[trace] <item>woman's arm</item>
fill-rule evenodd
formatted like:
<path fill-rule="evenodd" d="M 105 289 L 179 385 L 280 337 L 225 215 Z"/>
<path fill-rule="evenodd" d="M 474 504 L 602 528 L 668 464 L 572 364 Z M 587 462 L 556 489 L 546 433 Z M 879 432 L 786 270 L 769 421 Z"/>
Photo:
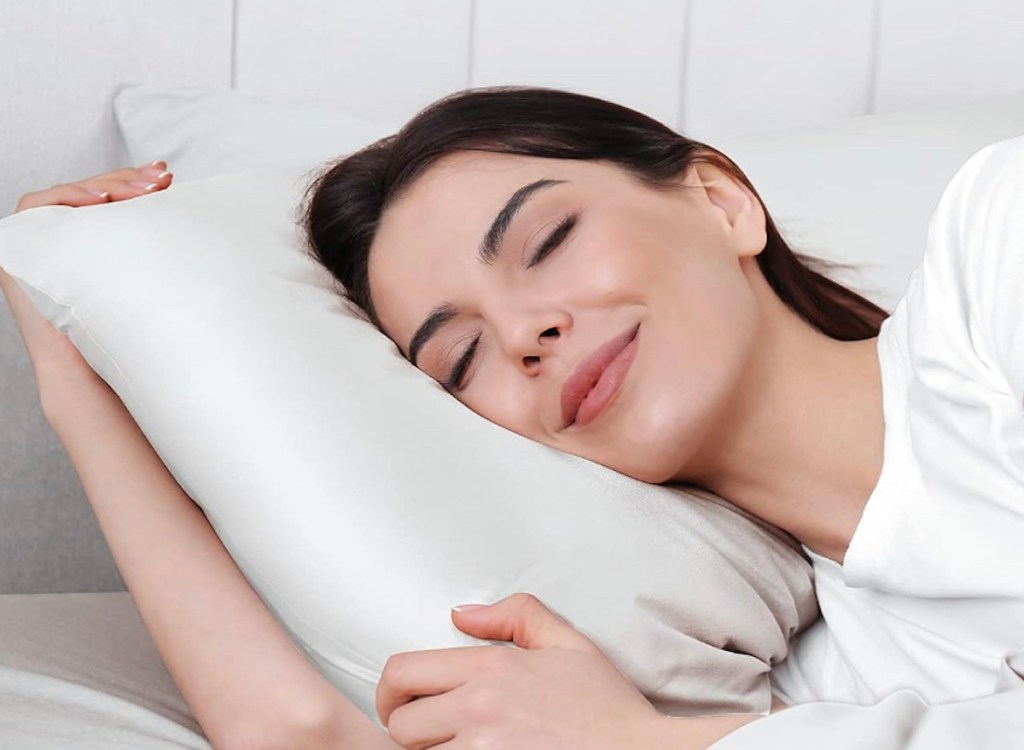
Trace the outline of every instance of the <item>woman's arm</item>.
<path fill-rule="evenodd" d="M 79 476 L 126 585 L 168 669 L 214 747 L 228 750 L 332 748 L 395 748 L 384 732 L 321 676 L 289 638 L 234 563 L 201 510 L 177 484 L 116 394 L 103 382 L 91 388 L 61 393 L 40 392 L 44 413 L 64 445 Z"/>
<path fill-rule="evenodd" d="M 179 487 L 115 393 L 87 364 L 72 343 L 40 314 L 12 278 L 0 268 L 0 290 L 11 309 L 30 358 L 44 414 L 64 444 L 82 482 L 107 541 L 140 614 L 175 681 L 214 746 L 219 749 L 298 748 L 393 750 L 397 747 L 374 723 L 322 678 L 283 631 L 231 559 L 201 511 Z M 129 168 L 23 195 L 17 211 L 48 205 L 84 206 L 127 199 L 170 186 L 171 176 L 162 160 L 139 168 Z"/>

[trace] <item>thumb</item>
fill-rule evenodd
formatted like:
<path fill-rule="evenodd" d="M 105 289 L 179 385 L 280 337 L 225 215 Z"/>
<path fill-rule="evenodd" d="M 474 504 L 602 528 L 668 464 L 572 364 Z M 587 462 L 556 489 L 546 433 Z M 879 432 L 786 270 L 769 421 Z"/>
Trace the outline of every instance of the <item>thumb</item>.
<path fill-rule="evenodd" d="M 601 652 L 593 642 L 548 608 L 536 597 L 527 593 L 516 593 L 488 606 L 470 607 L 452 610 L 452 622 L 462 631 L 472 636 L 483 639 L 512 641 L 518 646 L 525 649 L 560 648 L 588 652 Z"/>

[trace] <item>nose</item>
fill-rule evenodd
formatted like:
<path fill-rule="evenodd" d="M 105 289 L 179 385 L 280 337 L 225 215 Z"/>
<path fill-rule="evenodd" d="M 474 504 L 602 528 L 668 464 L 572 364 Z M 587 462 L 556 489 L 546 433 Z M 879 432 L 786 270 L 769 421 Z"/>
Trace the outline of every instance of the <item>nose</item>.
<path fill-rule="evenodd" d="M 550 359 L 557 349 L 557 342 L 567 333 L 571 324 L 567 316 L 549 312 L 545 314 L 520 315 L 505 328 L 504 335 L 499 334 L 505 341 L 505 349 L 517 368 L 527 374 L 534 374 L 542 364 Z"/>

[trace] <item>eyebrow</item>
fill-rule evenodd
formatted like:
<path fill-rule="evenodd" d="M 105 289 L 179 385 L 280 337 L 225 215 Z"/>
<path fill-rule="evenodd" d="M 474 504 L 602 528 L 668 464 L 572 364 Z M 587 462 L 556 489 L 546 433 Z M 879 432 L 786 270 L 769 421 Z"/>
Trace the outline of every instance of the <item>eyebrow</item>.
<path fill-rule="evenodd" d="M 506 233 L 514 218 L 530 196 L 543 189 L 566 182 L 565 180 L 548 179 L 544 178 L 527 184 L 515 191 L 495 217 L 482 239 L 478 249 L 478 261 L 488 265 L 492 264 L 498 256 Z M 459 313 L 458 308 L 448 303 L 442 303 L 434 308 L 416 330 L 409 345 L 409 358 L 412 364 L 416 365 L 419 352 L 434 335 L 446 324 Z"/>
<path fill-rule="evenodd" d="M 566 182 L 564 180 L 540 179 L 518 189 L 509 199 L 496 216 L 481 242 L 478 252 L 478 259 L 485 264 L 491 264 L 496 259 L 505 235 L 514 217 L 529 197 L 538 191 L 545 188 Z"/>

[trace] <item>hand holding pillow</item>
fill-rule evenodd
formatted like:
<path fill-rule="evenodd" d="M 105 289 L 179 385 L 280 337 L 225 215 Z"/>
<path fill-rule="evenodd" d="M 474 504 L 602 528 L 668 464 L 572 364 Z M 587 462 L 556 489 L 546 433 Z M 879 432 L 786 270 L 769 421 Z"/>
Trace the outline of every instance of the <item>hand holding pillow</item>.
<path fill-rule="evenodd" d="M 81 388 L 108 387 L 88 364 L 67 336 L 56 329 L 38 310 L 25 293 L 4 270 L 0 267 L 0 289 L 11 309 L 30 357 L 44 409 L 64 395 L 77 393 Z M 123 168 L 71 183 L 58 185 L 25 194 L 19 199 L 15 213 L 42 206 L 61 205 L 79 207 L 124 200 L 162 190 L 170 186 L 173 175 L 166 171 L 167 162 L 156 161 L 137 168 Z"/>
<path fill-rule="evenodd" d="M 453 609 L 452 621 L 461 631 L 481 639 L 512 641 L 518 649 L 499 645 L 428 650 L 396 654 L 388 660 L 377 688 L 376 709 L 393 740 L 411 750 L 438 746 L 454 748 L 483 746 L 503 750 L 526 750 L 586 747 L 592 750 L 661 750 L 703 750 L 736 728 L 761 717 L 751 714 L 676 719 L 659 713 L 632 683 L 607 659 L 598 646 L 530 594 L 517 593 L 490 605 L 466 605 Z"/>
<path fill-rule="evenodd" d="M 128 167 L 87 178 L 74 183 L 55 185 L 46 189 L 25 194 L 19 199 L 15 213 L 35 207 L 50 205 L 64 205 L 76 207 L 123 200 L 158 191 L 170 186 L 173 177 L 172 173 L 166 171 L 167 163 L 161 159 L 137 168 Z"/>

